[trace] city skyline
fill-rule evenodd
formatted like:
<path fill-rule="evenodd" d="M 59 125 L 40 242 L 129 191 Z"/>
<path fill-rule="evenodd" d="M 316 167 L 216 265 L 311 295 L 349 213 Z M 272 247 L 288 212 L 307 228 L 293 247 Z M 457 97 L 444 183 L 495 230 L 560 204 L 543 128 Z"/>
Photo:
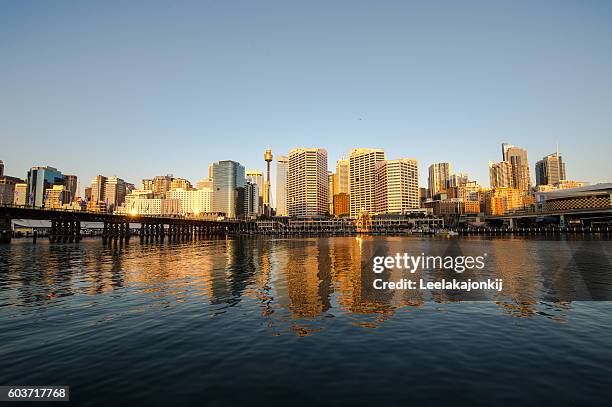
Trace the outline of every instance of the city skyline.
<path fill-rule="evenodd" d="M 445 6 L 388 2 L 373 9 L 349 3 L 288 4 L 263 2 L 235 9 L 227 4 L 184 3 L 180 8 L 147 3 L 147 14 L 138 1 L 113 8 L 102 4 L 3 2 L 0 17 L 0 50 L 3 55 L 0 98 L 2 153 L 9 174 L 24 174 L 32 165 L 50 165 L 88 181 L 98 174 L 117 175 L 132 183 L 155 174 L 169 173 L 195 181 L 206 176 L 208 162 L 233 159 L 248 168 L 265 170 L 260 151 L 269 145 L 275 154 L 287 153 L 294 146 L 321 146 L 327 149 L 329 164 L 347 155 L 352 146 L 386 149 L 389 160 L 412 156 L 419 160 L 420 185 L 425 185 L 428 164 L 436 162 L 452 162 L 454 168 L 486 186 L 488 179 L 487 160 L 499 161 L 499 143 L 503 141 L 529 149 L 529 167 L 532 171 L 536 161 L 560 148 L 572 178 L 601 183 L 612 178 L 606 152 L 612 149 L 610 115 L 612 104 L 611 58 L 609 50 L 611 4 L 603 3 L 566 3 L 509 5 L 475 2 L 449 3 Z"/>
<path fill-rule="evenodd" d="M 75 185 L 71 189 L 76 188 L 76 196 L 83 196 L 86 187 L 100 176 L 112 178 L 119 177 L 123 181 L 137 186 L 142 184 L 145 180 L 150 180 L 156 176 L 171 176 L 175 179 L 184 181 L 195 185 L 199 182 L 210 178 L 210 166 L 215 162 L 211 162 L 206 167 L 206 174 L 194 179 L 181 176 L 171 172 L 163 174 L 151 174 L 139 179 L 133 179 L 128 175 L 117 175 L 113 172 L 106 174 L 99 172 L 89 181 L 82 178 L 80 174 L 68 175 L 62 167 L 46 164 L 40 165 L 40 167 L 49 167 L 59 171 L 70 177 L 77 176 L 79 188 Z M 487 170 L 488 180 L 483 183 L 468 172 L 456 170 L 453 165 L 453 161 L 444 162 L 440 161 L 429 163 L 423 163 L 416 157 L 412 157 L 417 163 L 419 187 L 424 187 L 429 191 L 431 172 L 432 166 L 450 164 L 450 168 L 445 172 L 449 172 L 443 178 L 448 182 L 452 176 L 464 176 L 471 181 L 475 181 L 482 187 L 497 187 L 505 185 L 492 185 L 491 170 L 492 161 L 489 161 Z M 258 185 L 259 194 L 262 201 L 262 190 L 259 184 L 263 182 L 263 171 L 257 168 L 247 168 L 242 162 L 230 158 L 216 161 L 235 161 L 245 168 L 245 180 L 250 180 Z M 276 192 L 277 182 L 277 162 L 274 158 L 272 166 L 270 191 L 271 205 L 275 209 L 277 196 Z M 502 154 L 496 160 L 495 166 L 502 164 L 510 165 L 510 161 L 504 159 L 505 152 L 503 148 L 508 147 L 528 152 L 529 149 L 503 142 L 502 147 Z M 542 158 L 536 158 L 534 164 L 528 168 L 528 175 L 531 182 L 530 186 L 538 186 L 536 174 L 538 170 L 538 165 L 542 162 Z M 327 165 L 329 173 L 337 176 L 337 162 L 347 162 L 350 153 L 334 161 L 328 159 Z M 596 181 L 589 179 L 580 179 L 570 176 L 562 179 L 586 182 L 592 184 L 610 182 L 611 177 Z M 378 150 L 387 153 L 385 148 L 375 148 L 357 147 L 350 150 Z M 544 159 L 557 154 L 561 157 L 566 156 L 559 151 L 549 154 L 545 154 Z M 39 167 L 38 165 L 31 165 L 23 178 L 27 182 L 27 174 L 31 169 Z M 254 172 L 262 179 L 256 182 L 252 176 Z M 563 175 L 567 175 L 565 167 L 566 158 L 563 158 Z M 6 171 L 6 162 L 2 161 L 4 175 L 9 175 Z M 396 158 L 387 156 L 386 160 L 392 160 L 405 159 L 405 157 Z M 283 153 L 278 156 L 284 158 L 288 153 Z M 21 178 L 20 174 L 10 174 L 15 177 Z M 291 149 L 300 148 L 313 148 L 311 147 L 294 147 Z M 423 166 L 425 174 L 420 173 Z M 328 150 L 324 147 L 313 147 L 318 148 Z M 529 159 L 529 164 L 533 160 Z"/>

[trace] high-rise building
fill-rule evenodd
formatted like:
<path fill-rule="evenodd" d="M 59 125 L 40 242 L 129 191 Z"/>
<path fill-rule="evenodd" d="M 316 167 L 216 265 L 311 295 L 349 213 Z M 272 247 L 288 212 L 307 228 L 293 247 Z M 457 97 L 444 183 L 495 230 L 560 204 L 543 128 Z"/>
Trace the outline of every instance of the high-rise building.
<path fill-rule="evenodd" d="M 109 212 L 113 212 L 118 206 L 122 205 L 125 200 L 125 197 L 127 193 L 126 184 L 124 180 L 119 178 L 116 176 L 112 176 L 107 178 L 105 185 L 104 192 L 104 201 L 106 205 Z"/>
<path fill-rule="evenodd" d="M 566 179 L 565 163 L 563 162 L 562 157 L 558 152 L 546 156 L 541 160 L 537 161 L 535 166 L 536 176 L 536 185 L 552 185 L 557 184 Z"/>
<path fill-rule="evenodd" d="M 101 175 L 97 175 L 91 182 L 91 197 L 90 201 L 96 203 L 101 203 L 105 202 L 107 177 Z"/>
<path fill-rule="evenodd" d="M 287 188 L 288 174 L 289 162 L 287 157 L 283 156 L 278 156 L 276 164 L 276 216 L 288 216 L 287 199 Z"/>
<path fill-rule="evenodd" d="M 503 161 L 496 163 L 489 161 L 489 166 L 490 184 L 491 188 L 514 188 L 514 181 L 512 169 L 512 164 L 508 161 Z"/>
<path fill-rule="evenodd" d="M 170 184 L 170 188 L 169 191 L 180 189 L 185 190 L 189 190 L 193 188 L 191 183 L 189 180 L 181 178 L 173 178 Z"/>
<path fill-rule="evenodd" d="M 381 161 L 376 164 L 376 212 L 383 214 L 400 214 L 420 207 L 418 177 L 418 163 L 416 159 L 409 159 L 401 159 Z"/>
<path fill-rule="evenodd" d="M 173 179 L 172 175 L 167 175 L 163 176 L 155 176 L 153 179 L 153 191 L 156 196 L 163 198 L 170 189 L 171 184 Z"/>
<path fill-rule="evenodd" d="M 2 160 L 0 160 L 0 176 L 1 178 L 4 174 L 4 164 Z"/>
<path fill-rule="evenodd" d="M 287 203 L 289 216 L 296 217 L 313 217 L 325 215 L 329 209 L 328 201 L 329 187 L 327 165 L 327 150 L 320 148 L 294 148 L 289 151 L 289 161 L 287 191 Z"/>
<path fill-rule="evenodd" d="M 260 201 L 260 195 L 258 189 L 258 185 L 255 183 L 250 181 L 246 181 L 244 188 L 245 199 L 244 200 L 245 207 L 244 210 L 244 214 L 248 217 L 258 216 L 260 213 L 260 209 L 259 205 Z"/>
<path fill-rule="evenodd" d="M 350 191 L 350 216 L 355 217 L 364 212 L 374 212 L 376 209 L 376 192 L 375 188 L 376 174 L 376 163 L 385 160 L 385 153 L 383 149 L 361 148 L 352 149 L 349 156 L 349 175 L 350 179 L 349 183 Z"/>
<path fill-rule="evenodd" d="M 154 184 L 153 179 L 143 179 L 142 181 L 142 185 L 141 189 L 144 190 L 146 190 L 153 191 L 154 187 Z"/>
<path fill-rule="evenodd" d="M 464 173 L 458 173 L 456 174 L 451 174 L 448 180 L 448 184 L 447 187 L 450 188 L 455 188 L 465 184 L 468 183 L 469 179 L 468 180 L 468 175 Z"/>
<path fill-rule="evenodd" d="M 350 178 L 349 174 L 350 168 L 350 161 L 347 159 L 339 159 L 336 164 L 336 171 L 334 175 L 334 188 L 333 193 L 334 195 L 342 193 L 350 194 Z"/>
<path fill-rule="evenodd" d="M 332 171 L 328 171 L 328 185 L 329 183 L 328 192 L 328 202 L 329 208 L 328 213 L 333 215 L 334 211 L 333 196 L 333 192 L 335 188 L 334 183 L 335 175 Z"/>
<path fill-rule="evenodd" d="M 39 166 L 37 167 L 32 167 L 28 172 L 27 182 L 28 186 L 28 196 L 27 201 L 29 205 L 40 207 L 44 204 L 44 195 L 46 190 L 52 188 L 53 185 L 64 185 L 64 175 L 54 167 L 46 166 Z"/>
<path fill-rule="evenodd" d="M 446 191 L 448 183 L 451 173 L 451 165 L 447 161 L 442 163 L 435 163 L 429 166 L 428 188 L 430 196 L 433 199 L 437 195 Z"/>
<path fill-rule="evenodd" d="M 78 177 L 75 175 L 70 175 L 66 174 L 65 177 L 65 189 L 70 192 L 71 199 L 74 201 L 79 195 L 78 184 Z"/>
<path fill-rule="evenodd" d="M 511 162 L 512 168 L 512 187 L 524 192 L 528 192 L 531 186 L 531 182 L 527 152 L 525 149 L 505 143 L 502 144 L 503 161 Z"/>
<path fill-rule="evenodd" d="M 244 205 L 244 201 L 239 199 L 239 189 L 242 189 L 242 194 L 244 197 L 245 175 L 245 168 L 240 163 L 229 160 L 223 160 L 212 164 L 209 168 L 213 182 L 213 212 L 219 212 L 223 213 L 230 218 L 236 218 L 239 214 L 243 212 Z"/>
<path fill-rule="evenodd" d="M 264 181 L 263 172 L 259 170 L 251 169 L 246 171 L 246 181 L 250 182 L 257 185 L 258 193 L 258 201 L 257 207 L 260 212 L 257 214 L 263 214 L 264 206 L 264 199 L 263 195 L 265 191 L 264 190 Z"/>

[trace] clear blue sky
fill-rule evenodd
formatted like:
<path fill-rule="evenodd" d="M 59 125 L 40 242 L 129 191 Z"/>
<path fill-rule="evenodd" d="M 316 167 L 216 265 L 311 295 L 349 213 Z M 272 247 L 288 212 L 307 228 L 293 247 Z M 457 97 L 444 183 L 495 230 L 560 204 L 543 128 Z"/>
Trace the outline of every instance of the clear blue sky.
<path fill-rule="evenodd" d="M 249 168 L 264 168 L 263 151 L 269 145 L 276 156 L 298 146 L 327 148 L 330 168 L 353 147 L 385 147 L 389 158 L 412 157 L 419 159 L 422 186 L 429 163 L 450 160 L 454 171 L 466 173 L 488 186 L 487 160 L 500 160 L 502 140 L 528 149 L 532 173 L 535 160 L 554 151 L 557 141 L 567 163 L 568 178 L 596 182 L 612 180 L 612 1 L 484 1 L 480 2 L 336 1 L 210 1 L 181 2 L 126 1 L 5 1 L 0 2 L 0 156 L 9 175 L 23 176 L 31 165 L 51 165 L 80 176 L 85 185 L 97 174 L 116 175 L 138 184 L 141 178 L 169 173 L 195 181 L 206 176 L 209 162 L 233 158 Z"/>

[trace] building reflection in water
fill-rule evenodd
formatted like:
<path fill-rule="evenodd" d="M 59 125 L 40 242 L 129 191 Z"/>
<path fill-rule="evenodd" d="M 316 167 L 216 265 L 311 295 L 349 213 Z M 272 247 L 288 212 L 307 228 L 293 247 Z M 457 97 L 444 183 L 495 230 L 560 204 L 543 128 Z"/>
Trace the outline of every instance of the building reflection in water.
<path fill-rule="evenodd" d="M 456 301 L 483 301 L 497 304 L 504 315 L 515 317 L 543 316 L 562 322 L 573 300 L 612 299 L 610 272 L 610 240 L 585 239 L 577 241 L 566 238 L 469 238 L 455 239 L 357 236 L 344 237 L 290 239 L 262 237 L 120 244 L 103 245 L 99 240 L 85 240 L 79 244 L 20 243 L 4 246 L 1 253 L 3 272 L 0 276 L 0 305 L 23 305 L 57 301 L 66 296 L 80 295 L 91 298 L 121 290 L 129 290 L 130 295 L 148 298 L 143 306 L 172 307 L 185 303 L 205 303 L 201 311 L 215 317 L 242 303 L 254 311 L 275 334 L 291 331 L 303 336 L 324 329 L 329 322 L 340 317 L 357 326 L 378 327 L 401 310 L 414 312 L 430 303 L 450 303 Z M 421 270 L 411 275 L 397 269 L 378 275 L 372 272 L 373 256 L 392 256 L 404 252 L 416 255 L 477 255 L 487 253 L 486 267 L 482 271 L 462 273 L 458 278 L 471 279 L 501 278 L 504 282 L 504 292 L 461 293 L 445 290 L 428 292 L 419 290 L 373 290 L 372 285 L 374 278 L 397 281 L 403 278 L 433 280 L 450 276 L 438 269 Z"/>

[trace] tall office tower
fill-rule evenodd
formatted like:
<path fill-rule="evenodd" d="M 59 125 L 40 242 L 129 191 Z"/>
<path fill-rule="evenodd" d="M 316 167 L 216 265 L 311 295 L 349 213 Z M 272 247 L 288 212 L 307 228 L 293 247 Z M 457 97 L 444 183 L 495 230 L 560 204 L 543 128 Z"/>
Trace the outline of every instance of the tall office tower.
<path fill-rule="evenodd" d="M 508 151 L 511 147 L 512 148 L 516 147 L 507 143 L 502 143 L 502 161 L 509 161 L 508 156 Z"/>
<path fill-rule="evenodd" d="M 65 189 L 70 192 L 70 194 L 72 201 L 76 200 L 79 194 L 78 183 L 78 179 L 76 175 L 65 175 Z"/>
<path fill-rule="evenodd" d="M 442 163 L 435 163 L 429 166 L 428 188 L 429 192 L 429 197 L 433 199 L 437 194 L 447 191 L 447 185 L 451 172 L 451 165 L 447 161 Z"/>
<path fill-rule="evenodd" d="M 348 159 L 339 159 L 336 164 L 336 169 L 334 181 L 334 188 L 333 193 L 334 195 L 342 193 L 350 194 L 350 178 L 349 173 L 350 163 Z"/>
<path fill-rule="evenodd" d="M 193 188 L 191 183 L 189 180 L 181 178 L 173 178 L 171 181 L 169 191 L 178 190 L 178 189 L 185 190 L 190 190 Z"/>
<path fill-rule="evenodd" d="M 503 161 L 496 163 L 489 161 L 489 166 L 490 184 L 491 188 L 514 188 L 514 182 L 512 168 L 512 164 L 508 161 Z"/>
<path fill-rule="evenodd" d="M 171 183 L 173 178 L 172 175 L 167 175 L 163 176 L 155 176 L 153 180 L 153 191 L 155 195 L 163 198 L 170 189 Z"/>
<path fill-rule="evenodd" d="M 270 188 L 271 184 L 270 175 L 270 164 L 273 158 L 273 156 L 269 147 L 265 152 L 264 157 L 266 164 L 267 171 L 266 178 L 264 186 L 264 192 L 263 196 L 264 198 L 264 211 L 266 215 L 271 215 Z"/>
<path fill-rule="evenodd" d="M 289 162 L 287 157 L 283 156 L 278 156 L 276 164 L 276 216 L 288 216 L 287 199 L 287 188 L 288 174 Z"/>
<path fill-rule="evenodd" d="M 143 179 L 142 182 L 142 190 L 146 190 L 153 191 L 154 187 L 154 184 L 153 179 Z"/>
<path fill-rule="evenodd" d="M 546 156 L 541 160 L 537 161 L 535 166 L 536 176 L 536 185 L 550 185 L 559 184 L 561 180 L 565 180 L 566 178 L 565 164 L 562 159 L 562 156 L 557 152 Z"/>
<path fill-rule="evenodd" d="M 107 207 L 107 210 L 111 212 L 125 201 L 125 197 L 127 193 L 126 184 L 124 180 L 119 178 L 116 176 L 112 176 L 107 178 L 104 191 L 104 201 Z"/>
<path fill-rule="evenodd" d="M 97 203 L 101 202 L 105 202 L 105 191 L 106 187 L 107 177 L 101 175 L 97 175 L 91 182 L 91 201 Z"/>
<path fill-rule="evenodd" d="M 448 188 L 454 188 L 467 184 L 469 180 L 467 174 L 463 173 L 459 173 L 457 174 L 451 174 L 448 180 Z"/>
<path fill-rule="evenodd" d="M 259 197 L 258 198 L 259 201 L 257 206 L 259 211 L 259 214 L 263 214 L 264 206 L 264 181 L 263 172 L 259 170 L 251 169 L 246 171 L 246 180 L 257 185 Z"/>
<path fill-rule="evenodd" d="M 531 184 L 529 167 L 527 155 L 527 151 L 525 149 L 504 143 L 502 143 L 502 153 L 503 161 L 507 161 L 511 163 L 512 167 L 512 187 L 524 192 L 529 191 Z"/>
<path fill-rule="evenodd" d="M 44 166 L 39 166 L 37 167 L 32 167 L 28 172 L 27 180 L 28 188 L 28 194 L 27 201 L 29 205 L 40 207 L 44 204 L 44 195 L 46 190 L 52 188 L 53 185 L 64 185 L 64 175 L 54 167 Z"/>
<path fill-rule="evenodd" d="M 363 212 L 374 212 L 376 208 L 376 193 L 375 189 L 376 171 L 376 163 L 385 160 L 385 153 L 383 149 L 361 148 L 352 149 L 349 156 L 350 217 L 356 217 Z"/>
<path fill-rule="evenodd" d="M 294 148 L 289 151 L 289 161 L 287 191 L 287 203 L 289 216 L 296 217 L 313 217 L 325 215 L 329 210 L 328 201 L 329 187 L 327 169 L 327 153 L 325 149 L 319 148 Z"/>
<path fill-rule="evenodd" d="M 240 163 L 230 160 L 223 160 L 212 164 L 209 168 L 209 171 L 213 181 L 213 212 L 219 212 L 223 213 L 230 218 L 235 218 L 243 212 L 244 204 L 245 168 Z"/>
<path fill-rule="evenodd" d="M 1 178 L 4 174 L 4 164 L 2 160 L 0 160 L 0 176 Z"/>
<path fill-rule="evenodd" d="M 335 174 L 333 172 L 329 171 L 328 172 L 328 203 L 329 208 L 328 213 L 333 215 L 334 211 L 333 196 L 333 192 L 335 188 L 334 183 L 335 178 Z"/>
<path fill-rule="evenodd" d="M 250 181 L 246 181 L 244 189 L 245 196 L 244 203 L 245 207 L 244 209 L 244 213 L 247 217 L 251 217 L 256 216 L 260 214 L 260 210 L 259 206 L 260 200 L 260 195 L 258 189 L 258 185 L 255 183 Z"/>
<path fill-rule="evenodd" d="M 376 164 L 376 212 L 386 214 L 395 214 L 404 213 L 412 209 L 416 209 L 420 207 L 418 178 L 418 163 L 416 159 L 404 159 L 381 161 Z"/>

